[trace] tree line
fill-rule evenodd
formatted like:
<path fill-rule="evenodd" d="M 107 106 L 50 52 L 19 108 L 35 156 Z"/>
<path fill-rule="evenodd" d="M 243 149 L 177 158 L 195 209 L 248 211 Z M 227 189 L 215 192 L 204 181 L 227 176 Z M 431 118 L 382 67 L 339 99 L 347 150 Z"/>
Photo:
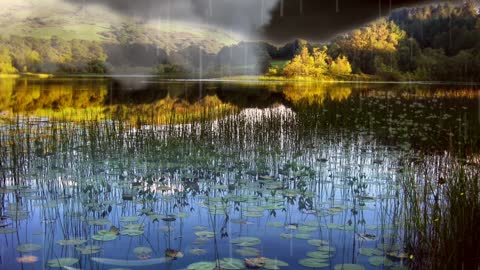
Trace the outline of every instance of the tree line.
<path fill-rule="evenodd" d="M 366 26 L 344 35 L 339 36 L 327 44 L 327 53 L 330 58 L 345 57 L 352 68 L 352 73 L 372 75 L 385 80 L 418 80 L 441 81 L 480 81 L 480 16 L 477 7 L 473 1 L 468 1 L 461 5 L 455 5 L 448 3 L 411 8 L 407 8 L 393 12 L 389 18 L 380 19 Z M 293 74 L 289 70 L 298 63 L 294 60 L 303 54 L 301 48 L 297 53 L 297 57 L 288 63 L 284 70 L 284 75 L 291 77 L 306 75 L 302 70 Z M 311 45 L 303 43 L 312 53 Z"/>
<path fill-rule="evenodd" d="M 393 12 L 388 18 L 380 19 L 349 33 L 338 36 L 328 43 L 315 45 L 302 40 L 296 40 L 281 47 L 277 47 L 265 42 L 242 42 L 236 45 L 223 47 L 215 54 L 198 45 L 191 45 L 177 51 L 168 51 L 152 41 L 138 42 L 139 38 L 132 38 L 140 34 L 127 25 L 114 31 L 116 42 L 103 42 L 80 40 L 65 40 L 59 37 L 45 39 L 30 37 L 9 36 L 0 38 L 0 73 L 35 72 L 62 73 L 105 73 L 113 71 L 119 67 L 145 67 L 158 74 L 185 73 L 206 76 L 250 75 L 267 74 L 272 76 L 303 77 L 321 80 L 349 78 L 349 74 L 364 75 L 379 79 L 390 80 L 476 81 L 480 81 L 480 16 L 477 7 L 473 1 L 468 1 L 460 5 L 446 3 L 401 9 Z M 274 60 L 288 62 L 284 67 L 278 67 L 271 64 Z"/>

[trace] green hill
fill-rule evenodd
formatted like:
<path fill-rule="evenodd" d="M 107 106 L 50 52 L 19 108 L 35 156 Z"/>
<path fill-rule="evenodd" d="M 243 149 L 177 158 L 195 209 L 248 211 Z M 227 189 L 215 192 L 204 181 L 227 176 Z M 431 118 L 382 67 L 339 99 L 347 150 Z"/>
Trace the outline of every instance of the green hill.
<path fill-rule="evenodd" d="M 213 27 L 197 24 L 193 25 L 172 21 L 145 22 L 140 19 L 134 19 L 117 14 L 104 7 L 96 6 L 83 8 L 80 4 L 75 5 L 56 0 L 44 0 L 40 1 L 26 0 L 0 1 L 0 26 L 2 36 L 16 35 L 17 36 L 50 39 L 53 35 L 65 40 L 75 39 L 108 43 L 116 43 L 125 42 L 145 44 L 150 44 L 168 51 L 179 51 L 193 45 L 198 46 L 208 53 L 216 53 L 225 46 L 238 43 L 239 37 L 233 36 Z"/>

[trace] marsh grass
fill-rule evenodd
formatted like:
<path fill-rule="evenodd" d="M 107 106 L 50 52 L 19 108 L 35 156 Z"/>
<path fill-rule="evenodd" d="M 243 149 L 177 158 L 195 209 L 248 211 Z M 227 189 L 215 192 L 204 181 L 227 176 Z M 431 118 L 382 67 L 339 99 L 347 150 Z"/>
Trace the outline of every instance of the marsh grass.
<path fill-rule="evenodd" d="M 416 174 L 410 170 L 406 172 L 403 180 L 406 215 L 406 242 L 407 248 L 413 256 L 413 265 L 415 269 L 480 269 L 480 235 L 478 231 L 480 224 L 480 185 L 478 164 L 471 164 L 463 160 L 457 160 L 449 156 L 441 156 L 433 158 L 424 157 L 418 166 L 420 174 Z"/>
<path fill-rule="evenodd" d="M 14 192 L 2 193 L 1 211 L 16 210 L 8 205 L 18 205 L 30 211 L 35 208 L 25 198 L 25 189 L 34 189 L 40 197 L 41 219 L 54 224 L 44 239 L 47 246 L 46 257 L 53 258 L 59 255 L 54 243 L 60 239 L 88 238 L 105 226 L 87 226 L 90 221 L 108 218 L 117 224 L 120 217 L 137 215 L 140 221 L 147 223 L 150 211 L 164 216 L 204 202 L 204 197 L 225 198 L 228 206 L 234 205 L 238 210 L 225 209 L 225 214 L 252 221 L 246 215 L 248 208 L 270 204 L 281 204 L 282 209 L 269 209 L 267 219 L 284 214 L 284 225 L 314 220 L 320 224 L 315 236 L 328 238 L 342 253 L 337 255 L 344 261 L 358 261 L 357 248 L 367 246 L 366 241 L 357 239 L 359 234 L 374 234 L 378 245 L 389 251 L 395 247 L 413 256 L 396 263 L 418 269 L 476 269 L 478 262 L 480 190 L 478 162 L 473 159 L 461 160 L 451 154 L 422 154 L 410 148 L 392 148 L 385 146 L 375 138 L 376 126 L 362 123 L 363 119 L 344 119 L 339 116 L 362 115 L 363 111 L 325 111 L 320 107 L 310 105 L 291 109 L 281 105 L 269 109 L 201 108 L 192 112 L 173 111 L 160 120 L 155 115 L 141 114 L 135 121 L 105 120 L 94 117 L 78 121 L 56 115 L 51 119 L 12 117 L 7 125 L 0 126 L 0 174 L 2 187 L 15 187 Z M 158 233 L 150 240 L 152 248 L 159 253 L 162 234 Z M 234 204 L 231 196 L 245 196 L 246 202 Z M 329 97 L 325 102 L 332 103 L 347 99 Z M 164 238 L 170 248 L 170 227 Z M 123 193 L 131 195 L 132 200 L 121 200 Z M 216 220 L 209 220 L 209 226 L 217 228 Z M 139 243 L 150 245 L 145 239 L 140 237 Z M 153 222 L 148 224 L 146 230 L 155 228 Z M 214 254 L 218 264 L 219 254 L 219 250 Z"/>

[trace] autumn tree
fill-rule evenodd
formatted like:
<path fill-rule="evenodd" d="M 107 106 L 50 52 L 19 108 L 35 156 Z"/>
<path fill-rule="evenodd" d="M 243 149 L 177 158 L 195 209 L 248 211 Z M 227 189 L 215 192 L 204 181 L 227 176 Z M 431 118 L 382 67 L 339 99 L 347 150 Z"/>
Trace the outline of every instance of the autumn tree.
<path fill-rule="evenodd" d="M 9 50 L 5 48 L 0 48 L 0 74 L 8 74 L 15 73 L 17 72 L 16 68 L 12 65 L 12 58 L 11 58 Z"/>
<path fill-rule="evenodd" d="M 348 57 L 341 55 L 343 56 L 339 56 L 332 62 L 330 67 L 330 71 L 332 74 L 337 76 L 348 75 L 352 73 L 352 68 L 350 63 L 347 58 Z"/>

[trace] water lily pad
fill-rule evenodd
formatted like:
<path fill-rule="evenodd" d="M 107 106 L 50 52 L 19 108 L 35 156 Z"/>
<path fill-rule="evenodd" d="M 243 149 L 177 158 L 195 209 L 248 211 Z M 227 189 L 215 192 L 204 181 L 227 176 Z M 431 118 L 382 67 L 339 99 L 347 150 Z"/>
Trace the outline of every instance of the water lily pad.
<path fill-rule="evenodd" d="M 121 222 L 137 222 L 139 219 L 139 217 L 135 216 L 126 216 L 124 217 L 120 217 L 119 220 Z"/>
<path fill-rule="evenodd" d="M 144 255 L 152 253 L 153 251 L 152 249 L 148 247 L 145 247 L 141 246 L 143 247 L 138 247 L 134 248 L 133 253 L 137 255 Z"/>
<path fill-rule="evenodd" d="M 86 245 L 88 246 L 80 247 L 76 247 L 76 250 L 80 252 L 83 255 L 89 255 L 97 253 L 101 251 L 101 247 L 100 246 L 92 245 Z"/>
<path fill-rule="evenodd" d="M 195 235 L 198 237 L 205 238 L 213 238 L 215 235 L 215 233 L 210 231 L 198 231 L 196 233 L 195 231 Z"/>
<path fill-rule="evenodd" d="M 53 259 L 48 261 L 47 264 L 49 267 L 60 268 L 73 265 L 79 262 L 79 259 L 66 257 L 65 258 L 61 258 Z"/>
<path fill-rule="evenodd" d="M 243 257 L 255 257 L 260 255 L 260 250 L 256 249 L 257 248 L 247 247 L 243 247 L 243 248 L 235 250 L 236 253 Z"/>
<path fill-rule="evenodd" d="M 321 224 L 317 221 L 307 221 L 309 222 L 305 222 L 304 225 L 304 226 L 315 227 L 319 227 L 320 225 Z"/>
<path fill-rule="evenodd" d="M 298 229 L 299 232 L 304 233 L 308 233 L 313 232 L 317 230 L 317 228 L 309 226 L 299 226 Z"/>
<path fill-rule="evenodd" d="M 322 240 L 318 239 L 311 239 L 307 241 L 308 244 L 319 247 L 322 246 L 329 245 L 329 242 L 327 241 Z"/>
<path fill-rule="evenodd" d="M 22 253 L 37 251 L 41 249 L 41 246 L 36 244 L 21 244 L 23 245 L 18 245 L 16 248 L 16 250 Z"/>
<path fill-rule="evenodd" d="M 88 222 L 87 222 L 89 225 L 100 226 L 108 225 L 110 222 L 110 220 L 106 219 L 99 219 L 95 220 L 88 220 Z"/>
<path fill-rule="evenodd" d="M 361 265 L 357 264 L 336 264 L 334 270 L 365 270 L 365 267 Z"/>
<path fill-rule="evenodd" d="M 244 216 L 249 217 L 263 217 L 263 212 L 246 212 L 245 211 Z"/>
<path fill-rule="evenodd" d="M 198 262 L 188 265 L 187 269 L 190 270 L 213 270 L 216 266 L 217 265 L 213 262 Z"/>
<path fill-rule="evenodd" d="M 287 267 L 288 265 L 288 263 L 280 260 L 274 259 L 265 258 L 265 263 L 263 267 L 264 269 L 273 270 L 277 270 L 281 268 L 279 267 Z"/>
<path fill-rule="evenodd" d="M 292 239 L 293 238 L 293 234 L 289 234 L 284 233 L 280 234 L 280 237 L 283 239 Z"/>
<path fill-rule="evenodd" d="M 253 237 L 239 237 L 234 239 L 233 239 L 229 242 L 231 243 L 240 246 L 245 247 L 249 246 L 253 246 L 257 245 L 261 243 L 261 241 L 259 238 Z"/>
<path fill-rule="evenodd" d="M 271 222 L 267 223 L 267 226 L 271 227 L 280 228 L 284 226 L 284 224 L 280 222 Z"/>
<path fill-rule="evenodd" d="M 316 250 L 318 251 L 309 252 L 308 251 L 307 256 L 310 257 L 318 259 L 327 259 L 332 257 L 332 255 L 328 252 L 320 251 Z"/>
<path fill-rule="evenodd" d="M 127 229 L 120 231 L 121 236 L 122 235 L 133 236 L 138 236 L 144 234 L 144 231 L 143 230 L 135 229 Z"/>
<path fill-rule="evenodd" d="M 207 250 L 198 248 L 193 248 L 189 250 L 189 253 L 193 255 L 199 256 L 204 255 L 207 253 Z"/>
<path fill-rule="evenodd" d="M 299 260 L 299 264 L 305 267 L 312 268 L 325 268 L 329 266 L 329 265 L 326 260 L 321 259 L 309 258 L 305 258 L 307 259 L 303 259 Z"/>
<path fill-rule="evenodd" d="M 61 240 L 57 241 L 57 244 L 64 246 L 77 245 L 81 245 L 87 242 L 87 240 L 83 239 L 64 239 L 66 240 Z"/>
<path fill-rule="evenodd" d="M 229 258 L 225 258 L 221 260 L 220 259 L 220 264 L 221 268 L 229 270 L 237 270 L 244 269 L 244 266 L 243 261 L 239 260 L 240 259 Z"/>
<path fill-rule="evenodd" d="M 101 230 L 96 234 L 92 236 L 92 239 L 98 241 L 112 241 L 116 239 L 117 239 L 117 235 L 103 230 Z"/>

